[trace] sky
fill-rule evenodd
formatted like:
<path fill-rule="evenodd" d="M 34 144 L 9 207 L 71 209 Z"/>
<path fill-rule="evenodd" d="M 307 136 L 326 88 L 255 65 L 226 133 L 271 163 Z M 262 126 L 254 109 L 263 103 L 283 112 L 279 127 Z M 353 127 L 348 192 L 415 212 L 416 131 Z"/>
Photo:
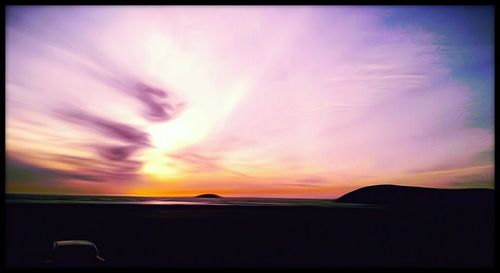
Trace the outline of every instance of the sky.
<path fill-rule="evenodd" d="M 100 7 L 86 6 L 8 6 L 6 14 L 6 193 L 166 196 L 189 196 L 206 193 L 234 196 L 334 198 L 360 187 L 378 184 L 392 184 L 444 188 L 494 188 L 494 166 L 494 8 L 490 6 L 293 6 L 287 7 L 179 6 Z"/>

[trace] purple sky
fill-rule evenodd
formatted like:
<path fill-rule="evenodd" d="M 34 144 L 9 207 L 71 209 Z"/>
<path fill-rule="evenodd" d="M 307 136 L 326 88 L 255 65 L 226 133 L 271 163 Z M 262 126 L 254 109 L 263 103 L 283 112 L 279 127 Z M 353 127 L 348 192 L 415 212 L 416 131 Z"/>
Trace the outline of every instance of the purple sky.
<path fill-rule="evenodd" d="M 7 154 L 12 171 L 7 183 L 7 192 L 98 194 L 183 195 L 210 191 L 233 196 L 333 197 L 360 186 L 385 183 L 439 187 L 493 187 L 493 126 L 476 121 L 481 107 L 470 105 L 493 92 L 492 66 L 474 77 L 459 73 L 450 50 L 465 58 L 482 51 L 455 51 L 462 45 L 453 38 L 459 30 L 452 26 L 434 31 L 424 23 L 405 18 L 387 20 L 402 10 L 379 7 L 226 7 L 11 7 L 7 8 L 6 55 Z M 430 7 L 419 7 L 424 11 L 428 9 L 438 16 L 440 11 Z M 39 172 L 47 174 L 45 179 L 32 179 Z M 479 45 L 490 46 L 478 36 Z"/>

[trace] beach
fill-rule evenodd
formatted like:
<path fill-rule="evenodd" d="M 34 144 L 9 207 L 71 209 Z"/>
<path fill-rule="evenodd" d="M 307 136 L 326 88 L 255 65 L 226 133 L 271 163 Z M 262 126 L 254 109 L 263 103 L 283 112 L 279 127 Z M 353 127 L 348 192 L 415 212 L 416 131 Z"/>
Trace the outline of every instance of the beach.
<path fill-rule="evenodd" d="M 494 262 L 494 224 L 493 209 L 441 208 L 402 209 L 358 207 L 274 206 L 155 205 L 113 204 L 66 204 L 6 203 L 6 261 L 8 267 L 42 267 L 54 240 L 90 240 L 97 245 L 107 267 L 351 267 L 491 267 Z"/>

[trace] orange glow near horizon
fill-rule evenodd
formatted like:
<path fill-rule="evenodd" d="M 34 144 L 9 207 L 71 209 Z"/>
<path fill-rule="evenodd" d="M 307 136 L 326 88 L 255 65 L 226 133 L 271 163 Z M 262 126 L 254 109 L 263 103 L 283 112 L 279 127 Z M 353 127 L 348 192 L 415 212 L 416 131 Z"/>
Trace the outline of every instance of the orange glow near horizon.
<path fill-rule="evenodd" d="M 450 38 L 418 24 L 393 25 L 386 19 L 391 13 L 381 7 L 209 7 L 42 7 L 9 7 L 6 31 L 6 126 L 7 192 L 155 196 L 190 196 L 207 193 L 231 196 L 334 198 L 360 187 L 377 184 L 396 184 L 432 187 L 494 187 L 494 133 L 486 112 L 489 92 L 493 90 L 492 69 L 485 60 L 477 74 L 457 73 L 457 59 L 476 59 L 476 51 L 469 48 L 468 58 L 456 54 L 463 45 L 451 38 L 457 30 L 449 28 Z"/>

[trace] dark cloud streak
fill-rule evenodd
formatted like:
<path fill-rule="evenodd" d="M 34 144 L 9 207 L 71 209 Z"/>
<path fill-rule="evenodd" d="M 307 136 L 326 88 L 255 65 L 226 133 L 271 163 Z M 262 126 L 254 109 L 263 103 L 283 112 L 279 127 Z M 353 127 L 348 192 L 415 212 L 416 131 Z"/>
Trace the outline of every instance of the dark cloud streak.
<path fill-rule="evenodd" d="M 142 162 L 134 160 L 128 159 L 120 161 L 93 159 L 83 157 L 60 155 L 55 155 L 53 159 L 54 161 L 72 165 L 78 168 L 77 172 L 83 174 L 88 174 L 99 178 L 104 181 L 115 181 L 116 179 L 120 179 L 120 181 L 128 181 L 133 179 L 137 176 L 136 171 L 142 166 Z"/>
<path fill-rule="evenodd" d="M 57 113 L 61 119 L 78 124 L 88 125 L 106 136 L 115 138 L 129 143 L 134 144 L 141 146 L 150 146 L 148 134 L 138 129 L 128 125 L 109 120 L 102 118 L 86 113 L 82 111 L 70 110 L 57 111 Z"/>
<path fill-rule="evenodd" d="M 86 65 L 80 64 L 73 64 L 74 67 L 90 77 L 116 90 L 118 90 L 138 100 L 146 109 L 143 113 L 143 117 L 147 120 L 157 122 L 166 121 L 170 120 L 179 114 L 184 109 L 185 103 L 183 102 L 175 102 L 174 96 L 173 92 L 169 92 L 165 90 L 153 87 L 139 79 L 126 73 L 118 71 L 113 65 L 107 64 L 110 63 L 101 59 L 95 63 L 101 68 L 99 71 Z"/>
<path fill-rule="evenodd" d="M 143 83 L 138 83 L 136 86 L 136 98 L 140 100 L 147 108 L 148 110 L 145 114 L 145 118 L 151 121 L 166 121 L 171 119 L 182 110 L 183 104 L 178 104 L 174 105 L 170 102 L 164 102 L 158 101 L 158 98 L 170 98 L 169 94 L 163 90 L 153 88 Z"/>
<path fill-rule="evenodd" d="M 104 146 L 100 145 L 95 147 L 97 149 L 97 153 L 102 157 L 105 159 L 113 161 L 123 161 L 132 155 L 135 151 L 139 149 L 140 147 L 135 145 L 123 146 Z"/>
<path fill-rule="evenodd" d="M 113 181 L 117 180 L 124 181 L 128 181 L 137 177 L 136 173 L 143 163 L 139 161 L 130 160 L 130 158 L 135 152 L 151 145 L 149 139 L 149 135 L 141 130 L 131 126 L 102 118 L 77 109 L 55 111 L 57 116 L 66 121 L 85 126 L 96 131 L 109 138 L 128 143 L 123 145 L 115 145 L 93 144 L 91 146 L 96 152 L 100 159 L 83 158 L 72 156 L 67 157 L 60 156 L 53 159 L 76 167 L 79 173 L 96 177 L 101 180 L 106 181 Z"/>
<path fill-rule="evenodd" d="M 59 179 L 74 179 L 83 180 L 91 182 L 103 182 L 102 178 L 98 176 L 91 173 L 78 173 L 66 171 L 58 170 L 37 166 L 19 159 L 7 156 L 6 159 L 7 182 L 13 182 L 17 183 L 21 182 L 33 182 L 38 181 L 44 183 L 57 181 Z"/>

